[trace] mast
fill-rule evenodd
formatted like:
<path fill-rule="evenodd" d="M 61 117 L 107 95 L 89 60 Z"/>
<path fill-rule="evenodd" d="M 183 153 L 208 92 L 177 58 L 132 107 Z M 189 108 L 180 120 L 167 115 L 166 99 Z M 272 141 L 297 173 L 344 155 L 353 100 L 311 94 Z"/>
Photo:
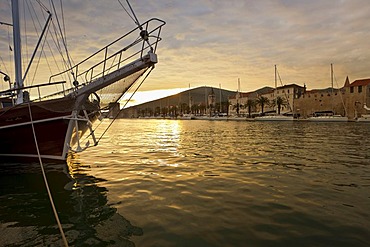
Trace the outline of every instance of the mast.
<path fill-rule="evenodd" d="M 23 86 L 22 71 L 21 50 L 21 39 L 20 32 L 19 11 L 19 5 L 18 0 L 11 0 L 12 8 L 13 30 L 14 55 L 15 71 L 15 87 L 17 88 L 22 88 Z M 16 103 L 18 104 L 23 103 L 23 91 L 20 89 L 21 90 L 17 90 L 17 99 Z"/>
<path fill-rule="evenodd" d="M 334 95 L 333 80 L 333 65 L 331 62 L 331 102 L 332 106 L 333 114 L 335 114 L 334 109 L 334 98 L 333 100 Z"/>
<path fill-rule="evenodd" d="M 222 95 L 221 88 L 221 84 L 219 84 L 220 91 L 219 89 L 220 93 L 220 102 L 219 113 L 223 112 L 222 111 Z"/>
<path fill-rule="evenodd" d="M 332 94 L 334 92 L 333 85 L 333 65 L 331 62 L 331 80 Z"/>
<path fill-rule="evenodd" d="M 189 110 L 190 114 L 192 111 L 191 106 L 192 108 L 192 100 L 190 92 L 191 88 L 190 87 L 190 82 L 189 84 L 189 91 L 188 95 L 189 101 Z"/>
<path fill-rule="evenodd" d="M 276 110 L 275 108 L 276 113 L 278 113 L 277 100 L 277 67 L 278 66 L 274 65 L 275 73 L 274 72 L 275 82 L 275 104 Z"/>

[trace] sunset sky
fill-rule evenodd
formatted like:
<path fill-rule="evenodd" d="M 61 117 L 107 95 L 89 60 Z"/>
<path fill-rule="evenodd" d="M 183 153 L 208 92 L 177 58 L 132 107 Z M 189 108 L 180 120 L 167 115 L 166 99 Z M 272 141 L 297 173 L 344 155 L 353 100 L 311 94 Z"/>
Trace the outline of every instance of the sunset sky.
<path fill-rule="evenodd" d="M 132 0 L 131 4 L 141 22 L 153 17 L 159 17 L 167 22 L 162 33 L 163 40 L 159 46 L 158 54 L 159 62 L 155 69 L 140 90 L 144 91 L 170 89 L 186 89 L 205 85 L 233 90 L 237 90 L 239 77 L 242 91 L 252 91 L 264 86 L 274 86 L 274 65 L 276 64 L 282 80 L 284 84 L 294 83 L 301 85 L 306 84 L 309 89 L 330 87 L 330 64 L 334 63 L 334 73 L 340 88 L 348 74 L 350 81 L 370 77 L 370 23 L 369 19 L 370 7 L 370 0 L 261 0 L 257 1 L 247 0 L 214 1 L 176 0 L 167 1 L 161 0 Z M 69 44 L 69 48 L 75 61 L 82 60 L 92 50 L 100 48 L 111 40 L 134 26 L 133 22 L 116 0 L 95 1 L 79 0 L 63 0 Z M 0 0 L 0 21 L 11 22 L 9 0 Z M 7 37 L 1 37 L 0 42 L 7 42 Z M 7 58 L 6 53 L 1 52 L 1 56 Z M 125 6 L 127 2 L 120 0 Z M 5 34 L 4 28 L 0 34 Z"/>

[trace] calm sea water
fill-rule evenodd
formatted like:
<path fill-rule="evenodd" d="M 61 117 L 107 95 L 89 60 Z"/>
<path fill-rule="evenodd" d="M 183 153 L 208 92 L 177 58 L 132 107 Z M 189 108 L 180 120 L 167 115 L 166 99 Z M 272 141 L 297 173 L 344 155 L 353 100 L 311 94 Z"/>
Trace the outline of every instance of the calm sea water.
<path fill-rule="evenodd" d="M 102 139 L 99 146 L 89 149 L 70 160 L 68 172 L 63 165 L 46 164 L 49 182 L 64 230 L 71 246 L 370 246 L 370 124 L 348 123 L 320 123 L 298 122 L 291 123 L 263 122 L 225 122 L 194 120 L 117 120 Z M 60 235 L 53 216 L 38 165 L 2 164 L 0 175 L 0 246 L 60 246 Z M 102 128 L 108 126 L 110 120 L 103 120 Z"/>

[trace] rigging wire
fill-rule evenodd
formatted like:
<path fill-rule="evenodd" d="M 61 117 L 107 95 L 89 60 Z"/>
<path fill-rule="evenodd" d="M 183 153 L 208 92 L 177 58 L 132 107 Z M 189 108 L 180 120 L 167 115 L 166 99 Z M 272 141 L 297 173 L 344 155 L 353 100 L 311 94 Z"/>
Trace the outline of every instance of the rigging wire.
<path fill-rule="evenodd" d="M 345 116 L 347 116 L 347 110 L 345 106 L 344 100 L 342 96 L 342 90 L 340 89 L 338 89 L 338 92 L 340 96 L 341 100 L 344 110 Z M 339 86 L 335 75 L 333 72 L 333 76 L 336 83 L 337 88 L 339 88 Z M 334 95 L 331 96 L 334 97 Z M 334 91 L 334 88 L 333 89 Z"/>
<path fill-rule="evenodd" d="M 290 111 L 292 111 L 292 107 L 290 106 L 288 97 L 286 93 L 284 91 L 285 100 L 287 101 Z M 277 74 L 280 82 L 281 86 L 285 86 L 283 84 L 278 70 L 276 69 Z M 277 95 L 277 92 L 276 93 Z"/>
<path fill-rule="evenodd" d="M 115 116 L 112 121 L 109 125 L 103 132 L 99 138 L 97 140 L 95 144 L 95 146 L 98 145 L 99 142 L 104 136 L 113 123 L 118 117 L 119 115 L 122 111 L 127 105 L 130 101 L 134 95 L 139 89 L 144 82 L 150 74 L 154 68 L 154 66 L 152 66 L 150 70 L 146 75 L 141 82 L 136 88 L 124 105 L 120 110 Z M 85 137 L 83 141 L 84 141 L 87 139 L 99 128 L 103 121 L 101 121 L 88 136 Z M 145 73 L 144 71 L 143 75 Z M 117 102 L 119 99 L 116 101 Z"/>
<path fill-rule="evenodd" d="M 126 0 L 127 3 L 136 21 L 135 23 L 137 24 L 140 29 L 141 31 L 142 29 L 142 28 L 138 19 L 135 14 L 135 13 L 132 8 L 128 0 Z"/>
<path fill-rule="evenodd" d="M 52 22 L 52 28 L 54 32 L 55 33 L 51 32 L 51 37 L 60 56 L 62 61 L 62 65 L 67 71 L 69 68 L 68 63 L 66 59 L 62 50 L 62 47 L 59 41 L 61 39 L 57 38 L 59 37 L 57 29 L 54 22 Z M 53 54 L 54 60 L 57 67 L 58 71 L 61 71 L 58 64 L 59 64 L 56 60 L 54 56 L 54 54 L 51 48 L 51 53 Z M 71 81 L 70 75 L 69 73 L 65 74 L 68 76 L 69 81 Z M 64 73 L 62 76 L 64 79 L 65 81 Z M 72 85 L 71 83 L 70 85 Z"/>
<path fill-rule="evenodd" d="M 13 50 L 12 51 L 11 44 L 12 42 L 11 41 L 9 28 L 10 29 L 8 26 L 8 41 L 9 47 L 8 52 L 9 60 L 9 64 L 13 63 L 12 54 L 11 54 Z M 14 74 L 14 70 L 13 66 L 10 66 L 11 74 L 14 75 L 15 73 Z"/>
<path fill-rule="evenodd" d="M 52 31 L 51 33 L 50 31 L 51 39 L 55 45 L 56 49 L 59 53 L 61 57 L 61 59 L 64 63 L 64 67 L 68 69 L 69 67 L 64 55 L 63 54 L 62 47 L 58 41 L 59 40 L 58 35 L 59 32 L 62 40 L 63 39 L 63 35 L 61 31 L 56 31 L 58 30 L 55 26 L 53 21 L 51 21 L 52 25 L 52 29 L 55 33 L 55 38 Z M 36 26 L 35 18 L 36 19 L 38 24 L 39 28 L 42 28 L 42 26 L 35 9 L 31 1 L 31 8 L 28 4 L 28 2 L 26 2 L 28 7 L 29 12 L 31 15 L 33 25 L 36 32 L 38 35 L 38 29 Z M 59 72 L 60 70 L 59 63 L 58 63 L 53 51 L 49 42 L 45 36 L 46 43 L 51 55 L 53 62 L 56 66 Z M 41 13 L 42 13 L 45 20 L 46 20 L 45 13 L 51 14 L 47 7 L 39 1 L 36 2 L 40 5 Z M 50 62 L 44 49 L 44 44 L 43 47 L 39 55 L 43 54 L 47 64 L 49 70 L 53 75 L 52 71 L 52 68 L 50 64 Z M 33 79 L 31 83 L 31 85 L 33 84 L 35 79 L 36 71 L 35 71 Z M 50 27 L 51 26 L 48 26 L 48 31 Z M 57 18 L 56 12 L 55 14 L 56 18 Z M 67 51 L 67 55 L 68 57 L 68 53 Z M 55 11 L 55 6 L 54 9 Z"/>
<path fill-rule="evenodd" d="M 128 16 L 132 19 L 134 23 L 138 25 L 139 24 L 135 21 L 134 17 L 131 16 L 131 15 L 124 6 L 120 0 L 117 0 L 123 9 L 124 9 Z"/>
<path fill-rule="evenodd" d="M 60 0 L 60 6 L 62 18 L 63 26 L 63 33 L 65 38 L 65 42 L 67 46 L 67 41 L 66 28 L 65 30 L 66 26 L 65 24 L 64 13 L 63 2 L 64 1 Z"/>
<path fill-rule="evenodd" d="M 68 63 L 70 68 L 72 68 L 72 61 L 68 50 L 66 41 L 64 36 L 63 35 L 62 29 L 57 14 L 54 3 L 55 2 L 51 1 L 51 4 L 56 17 L 58 27 L 60 34 L 62 38 L 62 42 L 66 53 Z M 74 75 L 72 71 L 72 75 L 75 81 L 76 79 L 77 81 L 77 75 Z"/>
<path fill-rule="evenodd" d="M 46 35 L 45 38 L 41 47 L 41 51 L 39 55 L 39 57 L 37 61 L 35 70 L 34 71 L 34 76 L 33 76 L 31 85 L 32 85 L 36 77 L 36 75 L 41 59 L 41 57 L 44 53 L 45 59 L 46 57 L 45 52 L 43 51 L 45 43 L 46 43 Z M 47 58 L 46 60 L 48 65 L 49 65 Z M 49 29 L 49 26 L 48 27 Z"/>
<path fill-rule="evenodd" d="M 44 168 L 40 152 L 37 139 L 34 125 L 31 108 L 30 103 L 28 103 L 28 107 L 29 111 L 31 125 L 34 139 L 38 157 L 42 173 L 45 184 L 49 198 L 57 224 L 61 234 L 64 244 L 64 246 L 68 247 L 68 243 L 65 236 L 62 226 L 60 222 L 58 214 L 56 208 L 54 204 L 53 198 L 49 187 L 48 182 Z"/>
<path fill-rule="evenodd" d="M 143 79 L 137 87 L 133 93 L 126 102 L 122 108 L 115 116 L 111 122 L 103 132 L 101 136 L 97 139 L 96 144 L 96 146 L 99 142 L 110 128 L 115 121 L 118 117 L 119 115 L 126 106 L 133 96 L 138 90 L 150 74 L 154 68 L 154 66 L 152 66 L 150 70 Z"/>
<path fill-rule="evenodd" d="M 25 36 L 24 34 L 25 40 L 26 56 L 24 56 L 28 59 L 29 58 L 28 41 L 27 29 L 26 14 L 26 9 L 27 8 L 23 7 L 23 14 L 25 23 L 24 26 L 24 30 Z M 24 84 L 27 84 L 25 83 L 27 82 L 23 81 Z M 28 5 L 27 1 L 26 4 Z M 24 60 L 21 61 L 25 62 Z M 23 79 L 26 80 L 26 78 Z M 28 60 L 27 63 L 28 65 Z"/>
<path fill-rule="evenodd" d="M 45 5 L 39 0 L 36 0 L 39 4 L 42 9 L 46 12 L 50 12 L 49 11 Z"/>
<path fill-rule="evenodd" d="M 33 14 L 35 15 L 35 19 L 36 19 L 39 26 L 41 29 L 41 25 L 42 26 L 38 17 L 37 18 L 37 14 L 35 9 L 31 1 L 29 6 L 27 0 L 26 2 L 30 15 L 33 25 L 35 31 L 38 37 L 39 35 L 38 30 L 36 26 Z M 29 84 L 29 85 L 33 85 L 33 84 L 35 77 L 34 75 L 33 81 L 32 79 L 30 83 Z M 34 73 L 35 76 L 37 70 L 37 68 Z M 32 12 L 30 6 L 30 4 L 32 8 Z M 28 56 L 27 57 L 28 59 Z M 38 65 L 37 66 L 38 68 Z"/>
<path fill-rule="evenodd" d="M 147 30 L 144 30 L 137 17 L 129 1 L 130 0 L 126 0 L 127 6 L 128 4 L 130 11 L 131 9 L 132 17 L 128 11 L 121 2 L 120 0 L 117 0 L 128 15 L 134 22 L 138 27 L 141 32 L 140 31 L 140 36 L 143 40 L 142 49 L 144 48 L 145 41 L 153 52 L 153 48 L 151 45 L 149 41 L 149 34 Z"/>

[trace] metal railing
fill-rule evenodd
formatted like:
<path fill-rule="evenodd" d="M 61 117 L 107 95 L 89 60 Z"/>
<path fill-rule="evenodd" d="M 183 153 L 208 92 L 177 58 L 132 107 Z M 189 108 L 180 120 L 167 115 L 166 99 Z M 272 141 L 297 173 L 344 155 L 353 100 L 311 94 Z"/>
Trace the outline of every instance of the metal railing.
<path fill-rule="evenodd" d="M 38 93 L 38 97 L 33 99 L 28 99 L 25 101 L 35 101 L 40 100 L 43 98 L 40 89 L 43 88 L 54 85 L 59 85 L 60 83 L 63 87 L 63 92 L 64 90 L 64 84 L 67 82 L 65 81 L 59 81 L 55 82 L 52 82 L 41 84 L 31 86 L 27 86 L 19 88 L 11 88 L 7 90 L 3 91 L 0 92 L 0 96 L 7 96 L 11 98 L 16 98 L 16 92 L 20 90 L 24 91 L 24 90 L 36 88 Z"/>
<path fill-rule="evenodd" d="M 114 70 L 121 68 L 124 65 L 136 59 L 142 59 L 145 54 L 151 50 L 155 54 L 158 43 L 161 39 L 160 36 L 162 27 L 166 24 L 164 21 L 156 18 L 152 18 L 134 29 L 118 38 L 69 69 L 57 74 L 53 75 L 49 78 L 49 82 L 62 79 L 67 81 L 67 77 L 76 89 L 81 85 L 79 84 L 85 85 L 97 78 L 102 77 Z"/>

